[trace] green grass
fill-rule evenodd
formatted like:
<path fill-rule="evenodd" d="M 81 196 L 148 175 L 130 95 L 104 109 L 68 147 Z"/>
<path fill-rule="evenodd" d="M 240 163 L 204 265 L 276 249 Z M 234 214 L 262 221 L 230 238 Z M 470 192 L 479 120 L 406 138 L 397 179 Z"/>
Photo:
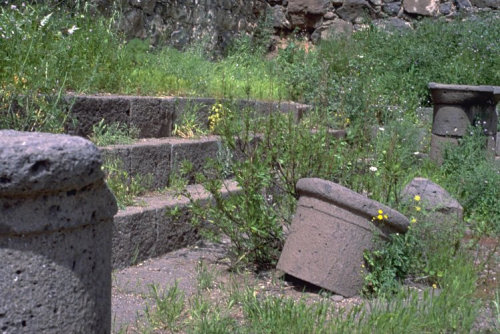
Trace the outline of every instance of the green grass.
<path fill-rule="evenodd" d="M 148 307 L 147 320 L 141 332 L 147 333 L 153 330 L 169 330 L 173 332 L 204 333 L 389 333 L 394 332 L 417 333 L 470 332 L 476 316 L 480 302 L 474 298 L 475 284 L 475 270 L 465 253 L 461 253 L 444 269 L 444 273 L 440 280 L 440 291 L 430 288 L 419 291 L 402 288 L 390 299 L 383 298 L 365 301 L 360 305 L 352 305 L 347 308 L 338 307 L 329 298 L 328 294 L 317 297 L 316 301 L 307 300 L 312 296 L 306 294 L 300 299 L 288 297 L 283 294 L 268 296 L 257 281 L 249 281 L 242 285 L 240 281 L 230 281 L 219 290 L 216 298 L 211 297 L 210 292 L 200 288 L 205 284 L 203 279 L 198 278 L 199 286 L 198 293 L 186 299 L 176 285 L 161 294 L 155 292 L 153 304 Z"/>
<path fill-rule="evenodd" d="M 237 202 L 219 199 L 219 220 L 240 253 L 237 260 L 274 262 L 282 242 L 281 223 L 289 219 L 296 199 L 295 184 L 298 178 L 317 176 L 331 179 L 394 207 L 400 206 L 399 192 L 404 184 L 417 175 L 427 176 L 441 184 L 460 200 L 465 208 L 467 224 L 480 234 L 499 235 L 499 174 L 491 162 L 480 154 L 473 141 L 465 141 L 463 147 L 449 153 L 442 168 L 418 160 L 413 153 L 419 149 L 415 131 L 417 107 L 431 105 L 427 85 L 430 81 L 460 84 L 500 84 L 500 22 L 498 15 L 485 13 L 479 20 L 459 19 L 449 23 L 433 20 L 418 21 L 415 30 L 389 34 L 371 27 L 348 38 L 325 41 L 307 53 L 293 40 L 271 60 L 262 53 L 262 41 L 250 38 L 239 39 L 223 58 L 212 59 L 195 46 L 183 52 L 168 47 L 152 49 L 147 41 L 127 40 L 116 30 L 119 14 L 115 11 L 107 18 L 93 15 L 91 9 L 78 3 L 70 13 L 61 6 L 35 5 L 0 6 L 0 127 L 29 131 L 64 132 L 71 119 L 60 99 L 67 92 L 207 96 L 222 98 L 253 98 L 271 100 L 292 100 L 314 104 L 316 108 L 300 125 L 278 117 L 251 121 L 244 117 L 245 112 L 233 109 L 215 125 L 217 133 L 224 135 L 229 147 L 237 133 L 248 143 L 247 159 L 234 164 L 228 158 L 211 167 L 219 175 L 234 174 L 244 190 Z M 279 333 L 294 331 L 323 333 L 419 332 L 469 332 L 478 305 L 471 296 L 474 291 L 475 270 L 463 253 L 434 251 L 438 256 L 426 258 L 426 266 L 419 266 L 403 274 L 393 275 L 394 261 L 403 253 L 406 261 L 422 261 L 409 258 L 407 240 L 396 240 L 400 245 L 390 244 L 380 257 L 388 268 L 372 280 L 402 280 L 404 275 L 429 274 L 443 292 L 430 300 L 407 299 L 399 284 L 392 285 L 391 307 L 375 306 L 368 314 L 362 308 L 344 311 L 341 316 L 327 304 L 312 305 L 287 299 L 256 297 L 254 289 L 241 292 L 237 302 L 232 298 L 215 306 L 201 294 L 209 289 L 212 274 L 200 267 L 200 293 L 188 304 L 176 286 L 165 292 L 151 290 L 157 307 L 147 311 L 153 329 L 161 328 L 172 331 L 183 329 L 193 333 L 256 332 Z M 105 164 L 109 184 L 123 208 L 134 203 L 134 197 L 145 191 L 140 176 L 130 177 L 116 161 Z M 94 129 L 94 140 L 101 145 L 129 141 L 131 129 L 100 123 Z M 195 109 L 178 124 L 178 131 L 189 135 L 204 133 L 208 120 L 197 120 Z M 327 136 L 326 128 L 347 126 L 347 139 L 334 140 Z M 259 148 L 249 138 L 257 131 L 264 132 L 267 138 Z M 385 129 L 372 140 L 370 133 L 373 125 Z M 219 180 L 208 178 L 207 185 L 217 190 Z M 271 192 L 281 187 L 281 197 Z M 314 136 L 308 131 L 313 128 L 319 131 Z M 371 174 L 369 167 L 376 167 L 377 171 Z"/>

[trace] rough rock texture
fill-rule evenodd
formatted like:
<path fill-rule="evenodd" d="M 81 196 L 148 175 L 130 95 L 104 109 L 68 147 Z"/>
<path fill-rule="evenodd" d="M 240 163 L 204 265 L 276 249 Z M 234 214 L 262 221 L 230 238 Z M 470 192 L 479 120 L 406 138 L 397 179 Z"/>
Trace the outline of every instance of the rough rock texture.
<path fill-rule="evenodd" d="M 297 187 L 300 196 L 296 212 L 277 267 L 288 274 L 344 296 L 349 297 L 359 293 L 363 283 L 362 275 L 363 251 L 372 248 L 374 232 L 378 231 L 382 237 L 392 233 L 399 232 L 403 233 L 407 230 L 409 223 L 408 219 L 396 211 L 339 185 L 325 180 L 312 178 L 299 180 Z M 375 225 L 371 219 L 379 215 L 378 209 L 382 211 L 388 218 Z"/>
<path fill-rule="evenodd" d="M 464 108 L 459 105 L 435 105 L 434 119 L 432 129 L 432 133 L 437 135 L 446 136 L 450 136 L 461 137 L 466 134 L 467 127 L 471 125 L 471 121 L 468 116 Z"/>
<path fill-rule="evenodd" d="M 441 136 L 433 134 L 431 136 L 430 151 L 429 155 L 430 159 L 439 165 L 443 163 L 444 158 L 444 154 L 446 147 L 458 146 L 459 142 L 457 138 L 451 137 Z"/>
<path fill-rule="evenodd" d="M 259 0 L 239 1 L 217 0 L 204 1 L 196 0 L 175 0 L 171 1 L 153 0 L 90 0 L 102 12 L 110 14 L 113 8 L 113 3 L 117 3 L 123 14 L 120 28 L 131 38 L 149 38 L 154 45 L 171 45 L 181 49 L 193 43 L 201 44 L 205 50 L 220 52 L 227 48 L 235 37 L 244 34 L 251 34 L 266 28 L 277 36 L 291 34 L 296 28 L 309 37 L 315 32 L 313 41 L 317 41 L 319 37 L 330 37 L 318 35 L 331 21 L 340 18 L 355 24 L 368 23 L 362 21 L 369 17 L 373 19 L 385 19 L 389 17 L 397 17 L 409 22 L 421 16 L 452 16 L 457 11 L 474 12 L 480 9 L 500 9 L 500 0 L 472 0 L 456 0 L 452 1 L 438 0 L 402 0 L 398 1 L 382 0 Z"/>
<path fill-rule="evenodd" d="M 497 133 L 496 140 L 496 155 L 499 156 L 500 156 L 500 133 Z"/>
<path fill-rule="evenodd" d="M 415 14 L 426 16 L 436 16 L 439 12 L 439 0 L 403 0 L 403 7 L 406 13 Z"/>
<path fill-rule="evenodd" d="M 442 163 L 443 145 L 446 141 L 455 144 L 457 138 L 463 137 L 466 134 L 468 125 L 481 126 L 485 135 L 490 138 L 487 147 L 492 151 L 494 151 L 498 122 L 498 115 L 496 111 L 496 105 L 500 100 L 500 87 L 496 86 L 480 86 L 452 85 L 433 83 L 429 83 L 429 87 L 434 105 L 434 114 L 433 118 L 431 148 L 430 157 L 438 163 Z"/>
<path fill-rule="evenodd" d="M 115 199 L 103 181 L 99 152 L 91 143 L 81 138 L 64 135 L 19 132 L 7 130 L 0 132 L 0 206 L 2 210 L 0 217 L 0 298 L 0 327 L 3 333 L 109 333 L 111 324 L 111 236 L 112 218 L 117 209 Z"/>
<path fill-rule="evenodd" d="M 67 129 L 69 133 L 81 136 L 89 136 L 92 132 L 92 127 L 104 119 L 106 124 L 116 122 L 139 129 L 139 138 L 158 138 L 171 136 L 174 124 L 181 119 L 183 113 L 195 110 L 199 115 L 199 119 L 204 119 L 208 121 L 209 112 L 213 104 L 219 102 L 226 103 L 227 101 L 211 98 L 158 97 L 146 97 L 111 95 L 69 95 L 64 98 L 68 109 L 73 115 L 77 121 L 75 126 L 71 126 Z M 266 114 L 278 111 L 286 113 L 292 113 L 298 121 L 312 106 L 291 102 L 271 102 L 251 100 L 237 100 L 232 107 L 235 112 L 247 108 L 253 109 L 258 113 Z"/>
<path fill-rule="evenodd" d="M 328 22 L 328 24 L 323 25 L 319 28 L 315 30 L 311 37 L 312 41 L 316 42 L 320 40 L 325 40 L 344 36 L 348 36 L 352 34 L 354 30 L 354 26 L 351 22 L 340 19 L 336 19 Z"/>
<path fill-rule="evenodd" d="M 451 196 L 445 189 L 425 178 L 416 177 L 404 189 L 402 192 L 402 198 L 403 200 L 417 205 L 414 200 L 415 195 L 421 196 L 418 204 L 422 209 L 429 220 L 437 224 L 444 221 L 461 221 L 463 218 L 463 208 L 458 201 Z"/>
<path fill-rule="evenodd" d="M 479 8 L 485 8 L 500 9 L 500 0 L 471 0 L 472 5 Z"/>
<path fill-rule="evenodd" d="M 370 15 L 370 16 L 374 17 L 374 11 L 370 3 L 364 0 L 344 0 L 342 6 L 336 11 L 339 16 L 343 19 L 349 21 L 353 21 L 366 15 Z"/>
<path fill-rule="evenodd" d="M 147 204 L 143 206 L 131 206 L 120 212 L 114 217 L 112 247 L 112 263 L 113 269 L 126 267 L 147 259 L 159 256 L 180 248 L 192 245 L 199 239 L 198 231 L 191 223 L 191 215 L 189 207 L 189 201 L 186 197 L 167 194 L 168 195 L 142 197 L 137 201 Z M 188 191 L 195 200 L 199 200 L 201 204 L 210 205 L 211 195 L 200 185 L 192 185 L 187 187 Z M 221 190 L 222 196 L 229 196 L 239 193 L 240 189 L 235 182 L 227 181 Z"/>

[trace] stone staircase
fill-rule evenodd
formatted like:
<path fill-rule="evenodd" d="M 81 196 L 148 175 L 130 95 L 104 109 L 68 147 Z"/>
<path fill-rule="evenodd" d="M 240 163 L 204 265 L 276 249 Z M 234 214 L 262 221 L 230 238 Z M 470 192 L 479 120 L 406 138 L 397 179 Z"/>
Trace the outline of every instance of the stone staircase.
<path fill-rule="evenodd" d="M 190 225 L 189 200 L 165 190 L 172 176 L 185 160 L 192 164 L 192 175 L 201 171 L 209 158 L 215 159 L 221 149 L 220 137 L 210 136 L 185 139 L 172 136 L 174 126 L 182 117 L 184 113 L 192 112 L 194 107 L 199 118 L 207 121 L 211 107 L 218 102 L 230 104 L 232 109 L 241 108 L 249 109 L 258 114 L 268 114 L 274 112 L 294 113 L 295 119 L 299 119 L 311 106 L 290 102 L 271 102 L 247 100 L 231 101 L 223 101 L 211 98 L 113 96 L 112 95 L 69 95 L 64 98 L 68 109 L 77 120 L 76 124 L 67 129 L 69 133 L 82 136 L 90 136 L 93 126 L 102 120 L 106 123 L 119 122 L 124 125 L 138 129 L 140 139 L 129 145 L 115 145 L 99 148 L 104 159 L 116 159 L 120 161 L 120 167 L 130 176 L 138 175 L 151 178 L 148 186 L 151 193 L 136 200 L 137 205 L 120 210 L 114 218 L 112 250 L 112 269 L 124 268 L 145 260 L 163 255 L 180 248 L 192 245 L 199 239 L 196 229 Z M 189 184 L 188 189 L 192 197 L 209 205 L 210 196 L 201 185 Z M 222 192 L 226 196 L 239 192 L 236 183 L 228 180 Z M 176 209 L 176 215 L 169 214 Z M 194 176 L 189 179 L 194 184 Z"/>

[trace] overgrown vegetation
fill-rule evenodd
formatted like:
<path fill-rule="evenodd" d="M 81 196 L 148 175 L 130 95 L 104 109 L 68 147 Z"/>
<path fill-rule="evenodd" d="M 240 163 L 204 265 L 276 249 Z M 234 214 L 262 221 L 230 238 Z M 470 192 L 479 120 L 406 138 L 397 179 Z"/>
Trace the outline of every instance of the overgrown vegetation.
<path fill-rule="evenodd" d="M 390 307 L 373 307 L 369 313 L 358 307 L 339 316 L 326 304 L 309 305 L 280 298 L 258 298 L 253 290 L 240 292 L 239 299 L 228 299 L 226 304 L 213 306 L 201 293 L 194 298 L 188 311 L 185 298 L 177 286 L 166 292 L 151 288 L 156 307 L 146 312 L 153 327 L 173 331 L 188 327 L 193 332 L 283 333 L 292 323 L 297 332 L 389 332 L 393 331 L 422 332 L 470 331 L 477 306 L 472 297 L 476 270 L 459 244 L 466 226 L 479 235 L 498 235 L 500 231 L 500 171 L 481 149 L 485 139 L 476 134 L 466 138 L 458 148 L 447 151 L 443 166 L 439 168 L 416 154 L 427 151 L 415 112 L 416 107 L 430 105 L 427 83 L 431 81 L 461 84 L 498 84 L 500 80 L 500 26 L 498 16 L 488 14 L 476 20 L 467 19 L 445 22 L 422 20 L 414 30 L 389 34 L 371 27 L 350 37 L 326 41 L 307 51 L 293 40 L 271 60 L 265 58 L 266 31 L 258 39 L 244 38 L 237 41 L 224 58 L 212 61 L 197 48 L 182 52 L 169 48 L 150 48 L 148 41 L 126 41 L 117 31 L 118 12 L 107 18 L 95 16 L 89 6 L 78 3 L 70 13 L 56 6 L 21 4 L 0 7 L 0 127 L 29 131 L 64 132 L 70 119 L 68 102 L 61 97 L 68 92 L 214 96 L 222 99 L 249 98 L 282 100 L 289 99 L 313 104 L 316 109 L 298 123 L 294 115 L 277 113 L 262 117 L 249 110 L 240 110 L 230 103 L 217 103 L 202 120 L 198 106 L 193 106 L 176 125 L 175 133 L 186 138 L 214 132 L 223 139 L 221 154 L 195 178 L 214 196 L 215 206 L 206 210 L 193 200 L 196 223 L 212 222 L 211 228 L 202 230 L 211 238 L 223 233 L 231 239 L 233 267 L 250 266 L 259 270 L 274 265 L 283 242 L 283 229 L 290 222 L 297 198 L 296 181 L 303 177 L 319 177 L 334 181 L 398 209 L 415 219 L 408 234 L 392 236 L 390 241 L 365 256 L 367 273 L 365 295 L 391 298 Z M 435 233 L 431 222 L 401 201 L 400 190 L 415 175 L 426 176 L 444 186 L 464 204 L 466 225 Z M 108 183 L 122 208 L 133 203 L 133 198 L 145 191 L 143 176 L 130 176 L 117 160 L 104 164 Z M 100 145 L 128 142 L 134 135 L 133 130 L 102 122 L 95 126 L 93 140 Z M 438 297 L 410 298 L 401 285 L 405 278 L 442 289 Z M 220 189 L 228 177 L 234 178 L 243 191 L 235 196 L 223 198 Z M 329 129 L 346 127 L 346 138 L 334 138 Z M 187 183 L 179 178 L 171 178 L 179 189 Z M 188 166 L 181 166 L 180 173 L 193 175 Z M 203 289 L 208 286 L 209 276 L 205 270 Z"/>

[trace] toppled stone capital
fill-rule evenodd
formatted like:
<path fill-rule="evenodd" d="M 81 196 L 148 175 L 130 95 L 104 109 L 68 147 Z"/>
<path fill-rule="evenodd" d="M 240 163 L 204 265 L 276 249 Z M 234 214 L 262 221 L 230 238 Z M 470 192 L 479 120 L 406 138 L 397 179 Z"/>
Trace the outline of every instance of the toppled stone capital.
<path fill-rule="evenodd" d="M 363 252 L 368 249 L 372 249 L 375 234 L 385 239 L 390 233 L 403 233 L 407 231 L 410 221 L 400 213 L 382 204 L 367 198 L 351 190 L 332 182 L 316 178 L 306 178 L 298 181 L 297 190 L 300 196 L 292 224 L 277 266 L 281 270 L 293 276 L 346 297 L 350 297 L 360 292 L 363 284 L 362 266 L 363 262 Z"/>

